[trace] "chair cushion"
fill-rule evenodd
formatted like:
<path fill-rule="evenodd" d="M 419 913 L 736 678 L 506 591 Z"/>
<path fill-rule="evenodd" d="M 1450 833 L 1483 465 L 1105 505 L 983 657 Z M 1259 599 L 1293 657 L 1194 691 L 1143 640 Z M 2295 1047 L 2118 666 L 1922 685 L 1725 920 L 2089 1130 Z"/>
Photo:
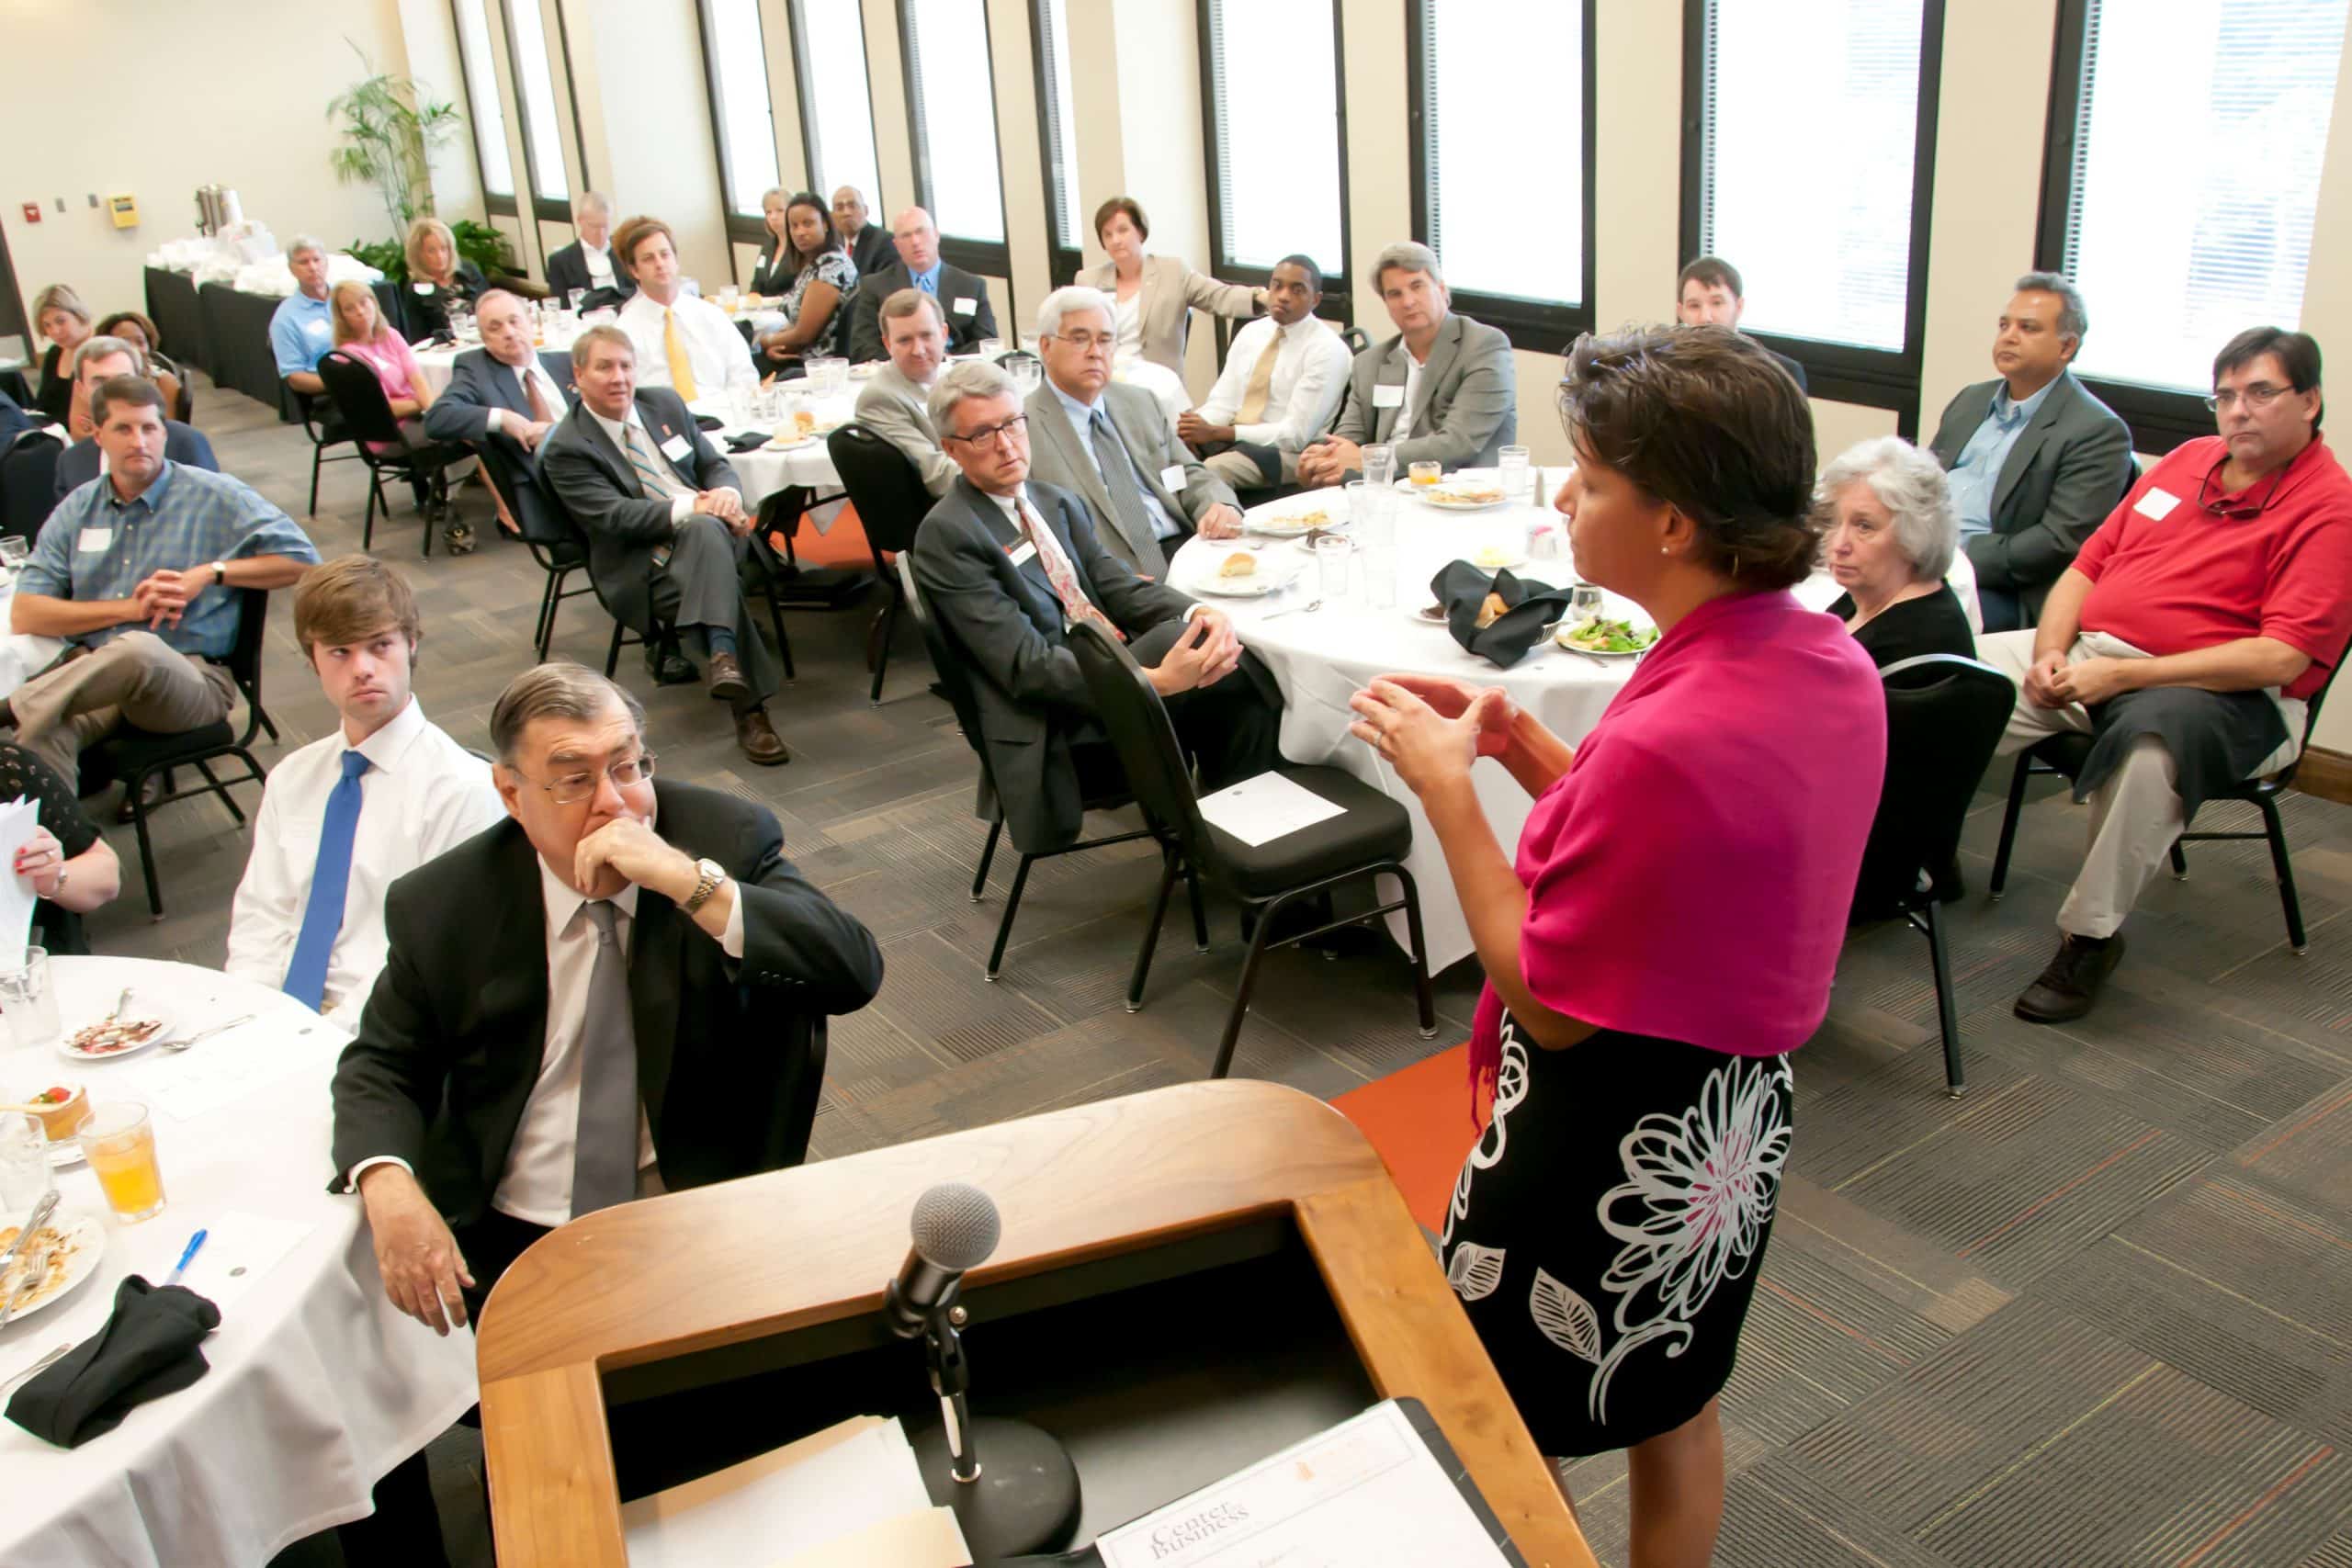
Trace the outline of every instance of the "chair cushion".
<path fill-rule="evenodd" d="M 1206 870 L 1238 895 L 1258 900 L 1382 860 L 1402 860 L 1413 840 L 1410 820 L 1403 806 L 1338 768 L 1285 764 L 1275 771 L 1344 809 L 1346 813 L 1252 847 L 1213 826 L 1205 824 L 1218 864 Z"/>
<path fill-rule="evenodd" d="M 124 778 L 140 772 L 200 759 L 208 760 L 236 746 L 236 735 L 225 718 L 180 734 L 158 734 L 127 727 L 91 750 L 104 758 L 114 777 Z"/>

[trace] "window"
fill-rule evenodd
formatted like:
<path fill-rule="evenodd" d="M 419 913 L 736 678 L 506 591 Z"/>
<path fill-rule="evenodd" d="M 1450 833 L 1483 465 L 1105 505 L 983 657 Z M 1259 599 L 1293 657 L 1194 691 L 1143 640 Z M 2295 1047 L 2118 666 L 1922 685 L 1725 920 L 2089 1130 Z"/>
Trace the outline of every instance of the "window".
<path fill-rule="evenodd" d="M 1085 233 L 1075 137 L 1076 114 L 1069 59 L 1068 0 L 1033 0 L 1033 35 L 1040 118 L 1041 156 L 1046 182 L 1050 270 L 1057 287 L 1073 281 L 1081 263 Z"/>
<path fill-rule="evenodd" d="M 2075 364 L 2083 375 L 2165 395 L 2117 400 L 2134 426 L 2178 424 L 2157 438 L 2161 448 L 2189 434 L 2211 434 L 2211 420 L 2192 400 L 2208 390 L 2212 355 L 2233 335 L 2250 325 L 2299 325 L 2313 219 L 2346 24 L 2347 0 L 2170 0 L 2165 4 L 2067 0 L 2062 5 L 2040 247 L 2041 265 L 2068 273 L 2084 291 L 2093 322 Z"/>
<path fill-rule="evenodd" d="M 779 175 L 758 0 L 702 0 L 703 43 L 723 195 L 731 231 L 748 231 L 755 237 L 765 238 L 761 202 L 764 192 L 779 184 Z"/>
<path fill-rule="evenodd" d="M 560 131 L 539 0 L 506 0 L 511 57 L 523 109 L 526 162 L 538 217 L 560 220 L 569 220 L 569 186 L 562 153 Z"/>
<path fill-rule="evenodd" d="M 1897 409 L 1906 435 L 1914 429 L 1944 0 L 1686 0 L 1686 100 L 1699 110 L 1685 121 L 1684 255 L 1720 254 L 1743 273 L 1746 330 L 1767 335 L 1806 365 L 1815 396 Z M 1670 298 L 1671 279 L 1660 280 L 1660 307 Z"/>
<path fill-rule="evenodd" d="M 1222 276 L 1260 281 L 1276 261 L 1292 253 L 1309 254 L 1333 280 L 1347 277 L 1344 186 L 1345 123 L 1337 62 L 1340 56 L 1340 18 L 1335 0 L 1252 0 L 1228 7 L 1227 0 L 1201 0 L 1204 114 L 1211 157 L 1210 186 L 1215 269 Z M 1327 124 L 1336 129 L 1328 139 L 1317 131 Z"/>
<path fill-rule="evenodd" d="M 813 191 L 830 200 L 831 192 L 845 185 L 857 188 L 868 206 L 872 221 L 889 224 L 881 195 L 867 73 L 864 26 L 859 0 L 794 0 L 790 10 L 804 141 Z"/>
<path fill-rule="evenodd" d="M 965 242 L 962 265 L 1002 275 L 1008 267 L 989 43 L 984 0 L 899 0 L 918 194 L 945 240 Z"/>
<path fill-rule="evenodd" d="M 514 214 L 515 191 L 506 131 L 483 0 L 454 0 L 455 16 L 481 186 L 491 211 Z"/>
<path fill-rule="evenodd" d="M 1457 309 L 1506 332 L 1519 347 L 1553 354 L 1591 324 L 1590 170 L 1593 152 L 1592 74 L 1588 44 L 1593 26 L 1592 0 L 1413 0 L 1410 27 L 1413 199 L 1417 235 L 1439 254 Z M 1514 56 L 1544 62 L 1544 93 L 1497 90 L 1495 40 L 1508 39 Z M 1513 149 L 1542 160 L 1547 175 L 1532 199 L 1524 164 L 1496 150 Z"/>

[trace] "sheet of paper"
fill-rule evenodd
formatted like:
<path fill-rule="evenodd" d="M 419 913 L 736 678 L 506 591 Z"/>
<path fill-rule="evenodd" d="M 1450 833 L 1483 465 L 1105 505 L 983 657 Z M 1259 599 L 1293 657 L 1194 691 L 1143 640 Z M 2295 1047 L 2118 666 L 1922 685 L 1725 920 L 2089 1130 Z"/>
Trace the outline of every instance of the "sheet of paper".
<path fill-rule="evenodd" d="M 206 1231 L 206 1240 L 179 1282 L 187 1289 L 212 1301 L 224 1314 L 265 1275 L 291 1253 L 315 1228 L 314 1224 L 233 1209 L 209 1218 L 193 1209 L 182 1219 Z M 169 1271 L 168 1264 L 153 1280 L 159 1285 Z"/>
<path fill-rule="evenodd" d="M 937 1506 L 883 1521 L 797 1554 L 778 1564 L 776 1568 L 875 1568 L 886 1564 L 892 1568 L 969 1568 L 974 1560 L 951 1509 Z"/>
<path fill-rule="evenodd" d="M 674 1488 L 622 1506 L 630 1568 L 710 1568 L 711 1564 L 774 1562 L 881 1522 L 929 1509 L 932 1505 L 911 1450 L 898 1421 L 864 1417 Z"/>
<path fill-rule="evenodd" d="M 1281 774 L 1270 772 L 1240 782 L 1199 798 L 1198 805 L 1203 819 L 1253 848 L 1329 818 L 1344 815 L 1344 809 Z"/>
<path fill-rule="evenodd" d="M 340 1052 L 340 1043 L 254 1038 L 270 1026 L 257 1021 L 209 1037 L 177 1054 L 152 1049 L 124 1064 L 139 1092 L 150 1104 L 178 1122 L 196 1120 L 255 1094 L 293 1072 L 313 1067 L 317 1053 Z M 169 1025 L 173 1036 L 198 1032 L 207 1026 L 202 1021 L 173 1019 Z"/>
<path fill-rule="evenodd" d="M 1396 1404 L 1385 1402 L 1361 1416 L 1097 1540 L 1096 1546 L 1106 1568 L 1423 1568 L 1430 1564 L 1471 1568 L 1506 1561 Z"/>
<path fill-rule="evenodd" d="M 15 858 L 38 825 L 38 804 L 21 797 L 0 807 L 0 968 L 21 969 L 37 897 L 28 881 L 14 873 Z"/>

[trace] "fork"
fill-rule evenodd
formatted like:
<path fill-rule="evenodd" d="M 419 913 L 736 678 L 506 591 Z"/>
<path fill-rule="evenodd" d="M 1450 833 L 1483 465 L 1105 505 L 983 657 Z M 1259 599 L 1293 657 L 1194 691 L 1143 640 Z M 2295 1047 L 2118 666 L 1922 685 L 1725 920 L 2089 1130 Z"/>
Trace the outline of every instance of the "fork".
<path fill-rule="evenodd" d="M 209 1027 L 180 1039 L 161 1042 L 160 1048 L 166 1053 L 183 1052 L 203 1040 L 254 1021 L 254 1015 L 245 1015 Z"/>
<path fill-rule="evenodd" d="M 0 1392 L 4 1392 L 44 1371 L 72 1352 L 75 1346 L 70 1341 L 57 1347 L 26 1368 L 5 1379 L 0 1379 Z"/>
<path fill-rule="evenodd" d="M 5 1325 L 12 1317 L 22 1298 L 46 1278 L 55 1258 L 56 1248 L 53 1245 L 43 1250 L 36 1260 L 27 1269 L 16 1288 L 10 1294 L 5 1306 L 0 1306 L 0 1325 Z"/>

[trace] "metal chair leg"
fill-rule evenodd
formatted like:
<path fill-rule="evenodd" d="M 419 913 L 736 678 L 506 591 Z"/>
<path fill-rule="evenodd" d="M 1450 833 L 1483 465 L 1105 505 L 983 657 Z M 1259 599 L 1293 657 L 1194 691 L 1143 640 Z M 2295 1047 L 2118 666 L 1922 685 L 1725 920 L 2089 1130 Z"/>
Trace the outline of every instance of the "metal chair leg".
<path fill-rule="evenodd" d="M 883 608 L 878 647 L 869 694 L 870 705 L 880 705 L 891 640 L 896 626 L 898 603 L 894 594 Z"/>
<path fill-rule="evenodd" d="M 245 817 L 229 792 L 210 768 L 207 761 L 198 760 L 193 764 L 202 775 L 210 790 L 221 800 L 239 828 L 245 826 Z"/>
<path fill-rule="evenodd" d="M 1227 1076 L 1248 1008 L 1249 999 L 1274 918 L 1294 896 L 1285 893 L 1258 911 L 1250 943 L 1238 980 L 1237 993 L 1210 1076 L 1221 1079 Z"/>
<path fill-rule="evenodd" d="M 2030 769 L 2030 758 L 2022 752 L 2018 758 L 2010 785 L 1996 852 L 1988 885 L 1989 897 L 1998 901 L 2004 895 L 2006 877 Z"/>
<path fill-rule="evenodd" d="M 1924 927 L 1928 942 L 1947 1077 L 1948 1095 L 1959 1099 L 1965 1091 L 1964 1075 L 1959 1053 L 1959 1032 L 1946 941 L 1935 902 L 1930 899 L 1924 910 Z"/>
<path fill-rule="evenodd" d="M 1419 1017 L 1419 1032 L 1422 1039 L 1434 1039 L 1437 1030 L 1432 985 L 1428 969 L 1422 921 L 1415 879 L 1402 864 L 1396 864 L 1392 869 L 1402 884 L 1405 896 L 1409 942 Z"/>
<path fill-rule="evenodd" d="M 311 472 L 309 502 L 309 514 L 315 517 L 317 507 L 317 494 L 323 457 L 323 445 L 314 441 L 313 451 L 313 464 Z"/>
<path fill-rule="evenodd" d="M 2176 880 L 2187 880 L 2188 869 L 2182 840 L 2177 838 L 2169 847 L 2169 854 L 2172 874 Z"/>
<path fill-rule="evenodd" d="M 608 649 L 606 661 L 604 672 L 607 679 L 613 678 L 617 666 L 617 661 L 623 646 L 624 627 L 616 620 Z"/>
<path fill-rule="evenodd" d="M 369 493 L 363 525 L 363 551 L 372 547 L 372 525 L 380 495 L 380 479 L 371 465 L 368 469 L 369 480 Z M 387 512 L 389 512 L 389 502 L 384 502 Z"/>
<path fill-rule="evenodd" d="M 1204 953 L 1211 950 L 1204 906 L 1196 872 L 1188 860 L 1183 867 L 1193 925 L 1196 951 Z"/>
<path fill-rule="evenodd" d="M 2256 802 L 2263 816 L 2268 845 L 2278 884 L 2282 907 L 2288 929 L 2290 950 L 2299 956 L 2307 953 L 2308 942 L 2281 819 L 2274 798 L 2264 796 Z"/>
<path fill-rule="evenodd" d="M 998 977 L 1025 882 L 1035 857 L 1023 853 L 1009 892 L 1005 908 L 984 976 L 987 981 L 993 983 Z"/>
<path fill-rule="evenodd" d="M 1125 1002 L 1125 1010 L 1131 1013 L 1140 1011 L 1144 988 L 1170 894 L 1180 868 L 1180 855 L 1172 847 L 1163 846 L 1163 869 L 1150 915 L 1136 955 Z"/>
<path fill-rule="evenodd" d="M 1002 818 L 991 823 L 975 874 L 970 893 L 971 901 L 979 902 L 983 897 L 990 867 L 1003 827 Z"/>
<path fill-rule="evenodd" d="M 164 917 L 156 863 L 151 840 L 142 796 L 146 774 L 135 773 L 126 783 L 132 811 L 132 818 L 153 920 L 160 921 Z"/>

